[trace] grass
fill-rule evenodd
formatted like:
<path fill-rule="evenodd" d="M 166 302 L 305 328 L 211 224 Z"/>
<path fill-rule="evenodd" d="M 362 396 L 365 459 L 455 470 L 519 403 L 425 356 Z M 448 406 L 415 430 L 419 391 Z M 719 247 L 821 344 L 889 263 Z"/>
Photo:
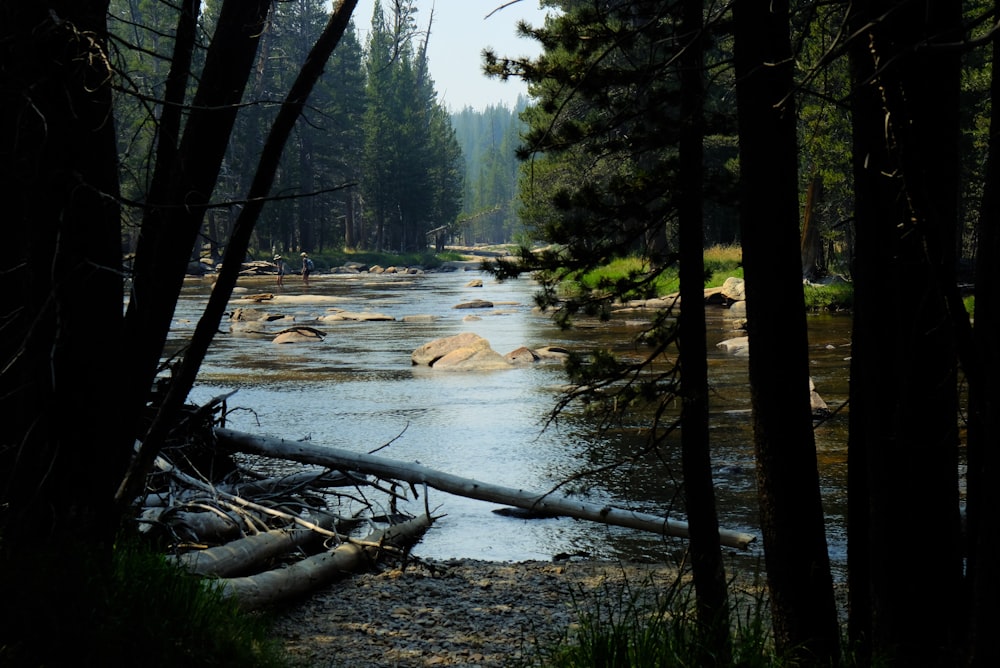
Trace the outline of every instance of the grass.
<path fill-rule="evenodd" d="M 234 601 L 224 598 L 217 588 L 206 585 L 201 578 L 192 577 L 158 553 L 131 540 L 121 540 L 115 547 L 110 570 L 76 560 L 86 560 L 82 550 L 32 558 L 31 573 L 21 572 L 3 584 L 4 595 L 20 594 L 17 619 L 5 624 L 0 639 L 0 665 L 75 665 L 142 666 L 151 668 L 190 667 L 278 668 L 286 665 L 281 646 L 269 638 L 265 619 L 239 611 Z"/>
<path fill-rule="evenodd" d="M 580 622 L 558 643 L 548 647 L 541 647 L 526 665 L 550 668 L 612 668 L 638 666 L 647 667 L 673 666 L 730 665 L 749 668 L 782 666 L 788 663 L 775 654 L 771 640 L 763 594 L 750 595 L 741 594 L 743 604 L 732 607 L 742 612 L 734 612 L 731 630 L 732 655 L 727 659 L 718 655 L 718 650 L 700 630 L 695 616 L 693 587 L 689 580 L 678 579 L 670 586 L 658 589 L 651 581 L 635 587 L 627 584 L 603 587 L 588 595 L 580 594 L 572 601 Z"/>
<path fill-rule="evenodd" d="M 629 283 L 645 275 L 649 267 L 639 257 L 629 257 L 615 260 L 603 267 L 576 278 L 583 287 L 592 290 L 603 291 L 620 296 L 624 299 L 662 296 L 679 292 L 679 282 L 676 266 L 670 267 L 659 275 L 652 283 L 640 289 L 629 289 Z M 705 288 L 721 286 L 728 277 L 743 278 L 742 251 L 738 245 L 710 247 L 704 251 Z M 850 310 L 853 306 L 853 285 L 846 282 L 835 282 L 828 285 L 809 284 L 804 288 L 805 307 L 811 312 Z M 562 293 L 568 296 L 580 293 L 571 286 L 564 286 Z"/>

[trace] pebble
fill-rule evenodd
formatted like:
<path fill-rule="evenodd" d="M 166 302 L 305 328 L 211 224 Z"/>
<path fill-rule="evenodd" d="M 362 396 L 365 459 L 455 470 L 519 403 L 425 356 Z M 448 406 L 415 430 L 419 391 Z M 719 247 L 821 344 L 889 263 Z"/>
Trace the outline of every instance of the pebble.
<path fill-rule="evenodd" d="M 511 660 L 536 656 L 538 649 L 561 640 L 579 618 L 578 607 L 588 594 L 609 587 L 653 583 L 657 585 L 649 591 L 666 586 L 677 576 L 673 566 L 590 561 L 555 564 L 551 562 L 493 562 L 470 560 L 450 560 L 441 562 L 415 561 L 402 568 L 385 569 L 381 572 L 352 575 L 296 603 L 275 610 L 273 631 L 283 644 L 295 666 L 367 666 L 371 668 L 419 668 L 425 666 L 458 666 L 497 667 L 510 665 Z"/>

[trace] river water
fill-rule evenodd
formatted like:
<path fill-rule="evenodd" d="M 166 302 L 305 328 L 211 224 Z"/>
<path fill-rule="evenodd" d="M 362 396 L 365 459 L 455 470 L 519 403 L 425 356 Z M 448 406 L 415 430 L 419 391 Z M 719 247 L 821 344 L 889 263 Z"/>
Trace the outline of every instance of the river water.
<path fill-rule="evenodd" d="M 613 318 L 609 323 L 585 322 L 565 332 L 532 308 L 537 285 L 526 278 L 500 283 L 474 270 L 416 275 L 316 276 L 307 290 L 294 275 L 279 289 L 271 278 L 242 281 L 232 306 L 242 294 L 270 291 L 288 300 L 257 307 L 327 333 L 320 343 L 275 345 L 269 336 L 219 333 L 190 398 L 198 403 L 233 389 L 227 426 L 239 430 L 364 452 L 386 445 L 378 454 L 509 487 L 546 491 L 568 480 L 561 493 L 683 520 L 678 445 L 636 457 L 646 439 L 642 419 L 603 433 L 583 408 L 573 407 L 554 424 L 543 428 L 565 378 L 560 366 L 548 364 L 490 372 L 447 372 L 411 365 L 410 353 L 427 341 L 464 332 L 480 334 L 502 355 L 521 346 L 560 345 L 577 351 L 605 345 L 627 353 L 638 330 L 634 315 Z M 521 520 L 495 514 L 496 505 L 430 490 L 429 503 L 442 516 L 414 551 L 422 557 L 506 560 L 549 559 L 559 553 L 661 561 L 682 554 L 686 541 L 566 518 Z M 718 342 L 737 335 L 721 308 L 708 307 L 713 467 L 721 527 L 758 534 L 746 360 L 715 349 Z M 816 427 L 817 446 L 832 561 L 840 567 L 846 559 L 845 524 L 846 412 Z M 833 409 L 847 398 L 850 318 L 826 315 L 809 317 L 812 376 L 819 392 Z M 212 287 L 208 280 L 188 280 L 174 317 L 173 346 L 189 336 Z M 332 308 L 383 313 L 396 321 L 318 322 Z M 493 309 L 455 309 L 454 305 L 476 299 L 493 301 Z M 632 462 L 590 477 L 585 472 L 631 458 Z M 434 321 L 402 322 L 403 316 L 436 315 Z M 481 289 L 466 286 L 475 277 L 484 280 Z M 759 542 L 744 557 L 759 557 Z M 423 498 L 407 509 L 422 511 Z M 272 323 L 271 332 L 289 324 Z"/>

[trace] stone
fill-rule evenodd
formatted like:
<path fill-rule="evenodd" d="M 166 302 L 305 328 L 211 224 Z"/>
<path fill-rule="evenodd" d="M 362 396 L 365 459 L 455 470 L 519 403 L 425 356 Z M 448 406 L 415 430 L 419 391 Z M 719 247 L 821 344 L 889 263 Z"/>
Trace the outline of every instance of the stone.
<path fill-rule="evenodd" d="M 481 279 L 473 279 L 468 282 L 465 287 L 478 288 L 482 288 L 484 284 Z"/>
<path fill-rule="evenodd" d="M 470 309 L 489 308 L 493 308 L 494 306 L 493 302 L 477 299 L 469 302 L 461 303 L 452 307 L 455 309 Z"/>
<path fill-rule="evenodd" d="M 417 348 L 411 355 L 411 364 L 416 365 L 424 365 L 431 366 L 438 360 L 454 350 L 462 348 L 471 348 L 475 350 L 492 350 L 488 341 L 475 333 L 467 332 L 457 335 L 433 340 Z"/>
<path fill-rule="evenodd" d="M 508 362 L 521 365 L 526 364 L 531 364 L 540 360 L 542 358 L 529 348 L 522 346 L 508 353 L 504 357 Z"/>
<path fill-rule="evenodd" d="M 323 337 L 320 333 L 310 329 L 290 329 L 278 333 L 272 341 L 272 343 L 277 344 L 308 343 L 314 343 L 323 341 Z"/>
<path fill-rule="evenodd" d="M 741 301 L 745 300 L 745 284 L 743 279 L 734 277 L 729 277 L 724 282 L 721 291 L 722 295 L 732 301 Z"/>
<path fill-rule="evenodd" d="M 481 371 L 511 368 L 512 364 L 497 352 L 491 349 L 458 348 L 433 362 L 431 366 L 436 369 L 448 370 Z"/>
<path fill-rule="evenodd" d="M 742 357 L 749 355 L 749 344 L 748 337 L 744 336 L 745 337 L 737 337 L 719 342 L 716 347 L 722 349 L 731 354 Z"/>

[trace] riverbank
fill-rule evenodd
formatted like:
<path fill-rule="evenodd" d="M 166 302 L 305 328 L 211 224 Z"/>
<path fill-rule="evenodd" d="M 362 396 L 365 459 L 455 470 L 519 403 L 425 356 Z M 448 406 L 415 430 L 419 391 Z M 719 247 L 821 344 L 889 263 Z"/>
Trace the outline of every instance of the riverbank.
<path fill-rule="evenodd" d="M 414 561 L 404 568 L 388 567 L 376 573 L 355 574 L 314 594 L 307 599 L 275 610 L 274 633 L 288 652 L 294 666 L 327 667 L 367 666 L 371 668 L 443 666 L 492 666 L 533 665 L 530 659 L 559 640 L 578 622 L 581 611 L 592 610 L 595 595 L 602 595 L 605 601 L 620 601 L 619 596 L 650 596 L 669 587 L 678 574 L 674 566 L 603 561 L 527 562 L 496 562 L 472 560 Z"/>

